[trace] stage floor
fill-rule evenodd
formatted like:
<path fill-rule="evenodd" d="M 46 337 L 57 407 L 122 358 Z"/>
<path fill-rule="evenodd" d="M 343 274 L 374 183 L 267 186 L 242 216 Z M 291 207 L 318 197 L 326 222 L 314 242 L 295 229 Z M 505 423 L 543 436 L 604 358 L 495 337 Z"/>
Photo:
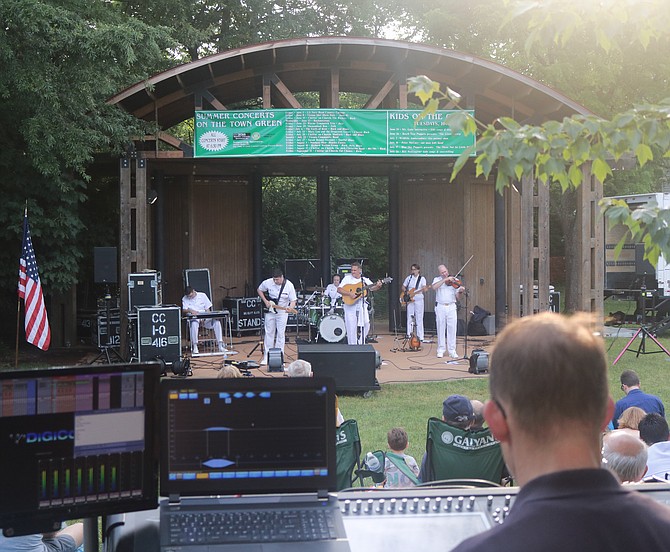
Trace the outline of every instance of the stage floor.
<path fill-rule="evenodd" d="M 420 351 L 402 351 L 403 338 L 397 339 L 391 334 L 377 333 L 376 342 L 370 343 L 379 353 L 382 359 L 382 366 L 375 372 L 379 384 L 393 383 L 439 381 L 457 378 L 481 378 L 487 375 L 476 375 L 468 373 L 469 361 L 465 358 L 456 360 L 436 357 L 437 342 L 435 336 L 427 336 L 431 343 L 422 343 Z M 191 362 L 194 377 L 216 377 L 221 366 L 227 361 L 241 362 L 250 361 L 259 365 L 262 358 L 261 336 L 243 333 L 241 337 L 233 337 L 233 349 L 238 353 L 225 357 L 221 354 L 192 357 Z M 474 349 L 490 350 L 494 340 L 494 336 L 473 337 L 467 336 L 467 351 L 465 337 L 457 337 L 457 352 L 462 357 L 470 356 Z M 285 348 L 285 365 L 298 358 L 298 344 L 295 339 L 304 340 L 308 338 L 306 330 L 297 335 L 294 331 L 287 335 L 287 342 Z M 250 375 L 261 377 L 284 377 L 280 372 L 268 372 L 267 365 L 249 368 Z"/>

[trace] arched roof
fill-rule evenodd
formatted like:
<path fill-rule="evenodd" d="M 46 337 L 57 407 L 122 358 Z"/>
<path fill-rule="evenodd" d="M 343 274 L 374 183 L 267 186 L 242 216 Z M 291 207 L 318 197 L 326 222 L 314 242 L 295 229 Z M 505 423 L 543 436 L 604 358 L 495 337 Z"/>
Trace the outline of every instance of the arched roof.
<path fill-rule="evenodd" d="M 403 108 L 407 106 L 405 80 L 411 76 L 426 75 L 435 81 L 448 85 L 462 95 L 461 107 L 474 108 L 478 119 L 487 123 L 501 116 L 512 116 L 519 122 L 537 124 L 550 119 L 558 120 L 577 113 L 590 114 L 587 109 L 551 88 L 501 65 L 470 55 L 423 44 L 383 39 L 337 37 L 292 39 L 253 45 L 227 51 L 176 67 L 137 83 L 110 99 L 110 104 L 117 104 L 140 119 L 157 122 L 163 130 L 193 116 L 194 109 L 225 109 L 245 101 L 255 101 L 258 107 L 302 107 L 295 95 L 304 92 L 319 92 L 321 107 L 339 107 L 339 92 L 349 92 L 367 95 L 366 108 Z"/>

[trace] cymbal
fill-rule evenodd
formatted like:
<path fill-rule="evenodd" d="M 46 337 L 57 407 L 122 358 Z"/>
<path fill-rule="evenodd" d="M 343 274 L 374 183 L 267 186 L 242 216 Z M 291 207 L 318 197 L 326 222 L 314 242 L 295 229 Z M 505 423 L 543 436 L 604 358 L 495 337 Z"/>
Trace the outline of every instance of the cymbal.
<path fill-rule="evenodd" d="M 310 287 L 305 289 L 307 290 L 305 291 L 312 292 L 321 292 L 325 291 L 325 288 L 323 287 Z"/>

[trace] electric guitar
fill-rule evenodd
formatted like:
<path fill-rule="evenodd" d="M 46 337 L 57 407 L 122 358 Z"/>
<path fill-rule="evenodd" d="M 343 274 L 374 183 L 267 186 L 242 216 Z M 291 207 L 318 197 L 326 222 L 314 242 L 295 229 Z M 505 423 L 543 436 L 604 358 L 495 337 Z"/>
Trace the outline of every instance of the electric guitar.
<path fill-rule="evenodd" d="M 347 305 L 352 305 L 362 297 L 365 297 L 367 294 L 367 290 L 377 285 L 377 282 L 372 282 L 374 283 L 368 285 L 354 284 L 347 284 L 340 287 L 347 292 L 357 294 L 354 298 L 343 294 L 342 297 L 343 302 Z M 391 277 L 387 277 L 381 280 L 381 284 L 386 284 L 390 283 L 394 279 Z"/>
<path fill-rule="evenodd" d="M 266 309 L 268 313 L 277 314 L 278 310 L 285 311 L 292 314 L 297 314 L 297 310 L 295 308 L 288 306 L 281 306 L 272 301 L 270 301 L 270 306 Z"/>
<path fill-rule="evenodd" d="M 414 296 L 419 293 L 422 293 L 429 290 L 432 285 L 428 284 L 420 288 L 411 288 L 406 290 L 400 294 L 400 302 L 403 306 L 409 303 L 414 302 Z"/>

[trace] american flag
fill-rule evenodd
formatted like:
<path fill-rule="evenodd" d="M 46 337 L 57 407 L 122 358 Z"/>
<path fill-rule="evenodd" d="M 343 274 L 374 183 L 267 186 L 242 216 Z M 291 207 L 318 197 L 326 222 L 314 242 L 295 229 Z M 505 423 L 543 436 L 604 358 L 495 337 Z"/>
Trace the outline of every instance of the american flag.
<path fill-rule="evenodd" d="M 27 341 L 43 350 L 48 350 L 50 343 L 50 329 L 39 276 L 37 264 L 31 238 L 27 210 L 24 216 L 24 225 L 22 254 L 20 260 L 18 291 L 19 297 L 24 299 L 25 307 L 25 332 Z"/>

